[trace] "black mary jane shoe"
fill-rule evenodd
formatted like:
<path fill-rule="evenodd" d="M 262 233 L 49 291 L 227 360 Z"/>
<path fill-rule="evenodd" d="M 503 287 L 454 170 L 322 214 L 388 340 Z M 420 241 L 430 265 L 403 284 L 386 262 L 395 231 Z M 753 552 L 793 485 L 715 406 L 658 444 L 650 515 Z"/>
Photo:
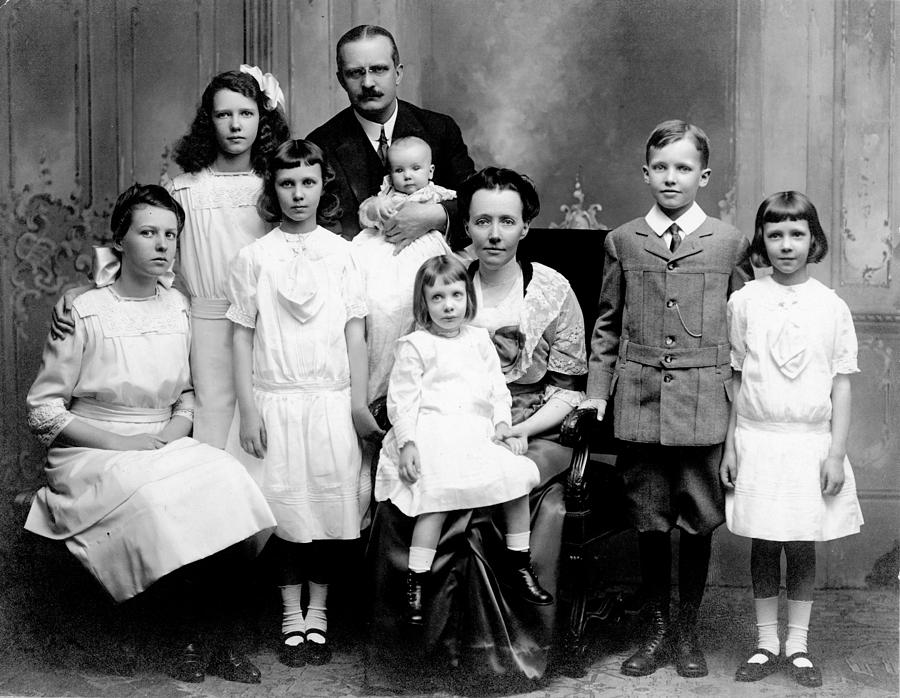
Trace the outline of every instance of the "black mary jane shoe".
<path fill-rule="evenodd" d="M 741 664 L 738 668 L 735 674 L 735 681 L 742 682 L 755 682 L 767 677 L 778 671 L 779 667 L 779 657 L 770 651 L 763 648 L 758 648 L 753 651 L 748 660 Z M 751 663 L 749 659 L 758 654 L 763 654 L 768 660 L 762 663 Z"/>
<path fill-rule="evenodd" d="M 171 677 L 179 681 L 191 683 L 200 683 L 204 681 L 205 674 L 202 651 L 198 642 L 190 642 L 180 648 L 174 659 L 169 673 Z"/>
<path fill-rule="evenodd" d="M 298 668 L 303 667 L 307 663 L 305 633 L 302 631 L 292 631 L 281 635 L 281 642 L 278 653 L 279 661 L 286 666 L 293 668 Z M 295 637 L 300 637 L 301 641 L 297 644 L 288 644 L 287 641 Z"/>
<path fill-rule="evenodd" d="M 816 688 L 822 686 L 822 679 L 821 672 L 815 664 L 814 660 L 805 652 L 797 652 L 786 658 L 791 675 L 799 685 L 809 688 Z M 812 666 L 808 667 L 797 666 L 794 661 L 801 658 L 806 659 L 812 663 Z"/>
<path fill-rule="evenodd" d="M 327 636 L 325 632 L 315 628 L 306 630 L 306 660 L 308 664 L 315 665 L 323 665 L 329 663 L 332 658 L 332 654 L 330 646 L 327 640 Z M 309 639 L 313 635 L 317 635 L 323 639 L 323 642 L 315 642 Z"/>
<path fill-rule="evenodd" d="M 218 676 L 228 681 L 249 684 L 258 684 L 261 680 L 261 672 L 247 657 L 230 648 L 223 648 L 213 656 L 207 668 L 208 673 Z"/>

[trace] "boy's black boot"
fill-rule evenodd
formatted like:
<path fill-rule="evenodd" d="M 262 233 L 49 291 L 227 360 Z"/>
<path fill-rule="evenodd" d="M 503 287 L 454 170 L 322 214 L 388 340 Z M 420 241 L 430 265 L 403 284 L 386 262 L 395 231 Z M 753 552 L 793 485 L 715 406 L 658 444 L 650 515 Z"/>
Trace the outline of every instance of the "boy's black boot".
<path fill-rule="evenodd" d="M 540 586 L 531 564 L 529 550 L 521 551 L 506 550 L 507 566 L 506 574 L 501 579 L 518 597 L 529 603 L 536 605 L 549 605 L 553 603 L 553 596 Z"/>
<path fill-rule="evenodd" d="M 423 601 L 423 587 L 428 573 L 420 573 L 409 571 L 407 579 L 407 622 L 411 625 L 420 626 L 424 624 Z"/>
<path fill-rule="evenodd" d="M 649 632 L 643 644 L 622 664 L 621 673 L 628 676 L 645 676 L 653 673 L 668 661 L 670 653 L 669 622 L 669 613 L 668 604 L 658 600 L 653 600 L 649 605 Z"/>
<path fill-rule="evenodd" d="M 674 647 L 676 670 L 680 676 L 688 678 L 704 677 L 708 674 L 707 664 L 696 634 L 697 617 L 704 593 L 707 578 L 711 547 L 711 534 L 700 535 L 696 534 L 692 535 L 682 531 L 680 536 L 679 555 L 679 611 L 678 626 L 675 634 Z"/>
<path fill-rule="evenodd" d="M 688 678 L 698 678 L 708 675 L 707 664 L 696 634 L 697 608 L 691 604 L 682 604 L 680 609 L 677 630 L 674 642 L 674 650 L 676 670 L 680 676 Z"/>

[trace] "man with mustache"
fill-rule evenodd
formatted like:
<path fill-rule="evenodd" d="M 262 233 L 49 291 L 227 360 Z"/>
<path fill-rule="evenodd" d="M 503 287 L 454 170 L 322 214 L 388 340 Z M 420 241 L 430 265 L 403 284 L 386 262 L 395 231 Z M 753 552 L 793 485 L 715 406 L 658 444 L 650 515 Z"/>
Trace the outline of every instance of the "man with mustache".
<path fill-rule="evenodd" d="M 358 209 L 362 201 L 379 192 L 386 170 L 386 151 L 394 139 L 407 136 L 416 136 L 426 141 L 432 149 L 435 183 L 454 190 L 474 171 L 474 164 L 469 156 L 459 128 L 451 117 L 424 109 L 397 99 L 396 92 L 404 73 L 396 43 L 390 32 L 377 25 L 360 25 L 348 31 L 338 40 L 336 52 L 338 81 L 347 93 L 351 105 L 309 134 L 308 138 L 323 148 L 336 174 L 342 214 L 338 231 L 349 240 L 359 232 Z M 455 200 L 439 204 L 405 203 L 386 226 L 385 237 L 401 248 L 432 229 L 459 234 L 462 227 L 456 216 L 456 204 Z"/>

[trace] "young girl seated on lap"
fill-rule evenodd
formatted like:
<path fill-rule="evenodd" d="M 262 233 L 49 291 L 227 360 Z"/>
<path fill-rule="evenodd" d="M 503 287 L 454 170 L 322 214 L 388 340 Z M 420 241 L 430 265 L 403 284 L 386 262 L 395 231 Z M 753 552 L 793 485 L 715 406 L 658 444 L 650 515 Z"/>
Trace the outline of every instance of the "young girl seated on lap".
<path fill-rule="evenodd" d="M 437 203 L 457 198 L 455 192 L 432 183 L 434 170 L 431 147 L 421 138 L 409 136 L 396 139 L 387 152 L 388 173 L 378 195 L 370 197 L 361 204 L 359 211 L 360 233 L 353 238 L 354 256 L 362 273 L 369 312 L 366 323 L 369 358 L 369 400 L 385 396 L 393 360 L 393 351 L 396 340 L 413 329 L 412 294 L 414 277 L 420 265 L 433 256 L 451 253 L 442 233 L 434 229 L 404 247 L 390 242 L 384 237 L 384 226 L 406 202 Z"/>
<path fill-rule="evenodd" d="M 408 598 L 409 623 L 421 625 L 423 584 L 431 568 L 443 523 L 449 511 L 503 504 L 506 516 L 507 569 L 503 581 L 525 600 L 538 605 L 550 604 L 553 598 L 539 584 L 531 568 L 528 492 L 540 481 L 536 464 L 522 455 L 527 448 L 526 438 L 511 435 L 510 397 L 495 350 L 486 330 L 468 325 L 476 310 L 472 282 L 461 262 L 445 254 L 426 261 L 415 275 L 413 306 L 416 320 L 422 328 L 399 340 L 388 392 L 388 413 L 393 426 L 382 446 L 376 483 L 376 500 L 389 500 L 406 515 L 416 518 L 409 555 Z"/>

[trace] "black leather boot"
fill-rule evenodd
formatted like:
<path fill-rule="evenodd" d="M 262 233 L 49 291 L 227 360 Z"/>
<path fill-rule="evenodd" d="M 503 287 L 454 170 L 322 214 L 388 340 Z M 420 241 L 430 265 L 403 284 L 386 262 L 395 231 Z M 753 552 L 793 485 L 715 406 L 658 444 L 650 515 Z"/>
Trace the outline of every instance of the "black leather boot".
<path fill-rule="evenodd" d="M 668 660 L 670 654 L 669 617 L 668 604 L 664 604 L 658 601 L 653 601 L 650 606 L 649 613 L 649 633 L 643 644 L 622 664 L 621 673 L 630 676 L 644 676 L 652 674 Z"/>
<path fill-rule="evenodd" d="M 420 573 L 409 571 L 407 579 L 407 621 L 410 625 L 419 626 L 424 625 L 423 598 L 424 593 L 423 589 L 428 573 Z"/>
<path fill-rule="evenodd" d="M 203 682 L 205 678 L 203 655 L 199 641 L 194 640 L 181 645 L 175 653 L 170 671 L 170 675 L 178 681 L 193 683 Z"/>
<path fill-rule="evenodd" d="M 680 676 L 688 678 L 698 678 L 708 675 L 708 670 L 704 654 L 700 648 L 696 633 L 697 609 L 692 605 L 682 605 L 679 613 L 678 626 L 674 643 L 674 650 L 676 669 Z"/>
<path fill-rule="evenodd" d="M 517 551 L 507 550 L 507 570 L 500 580 L 520 598 L 529 603 L 536 605 L 549 605 L 553 603 L 553 596 L 541 587 L 531 565 L 530 556 L 530 551 Z"/>

